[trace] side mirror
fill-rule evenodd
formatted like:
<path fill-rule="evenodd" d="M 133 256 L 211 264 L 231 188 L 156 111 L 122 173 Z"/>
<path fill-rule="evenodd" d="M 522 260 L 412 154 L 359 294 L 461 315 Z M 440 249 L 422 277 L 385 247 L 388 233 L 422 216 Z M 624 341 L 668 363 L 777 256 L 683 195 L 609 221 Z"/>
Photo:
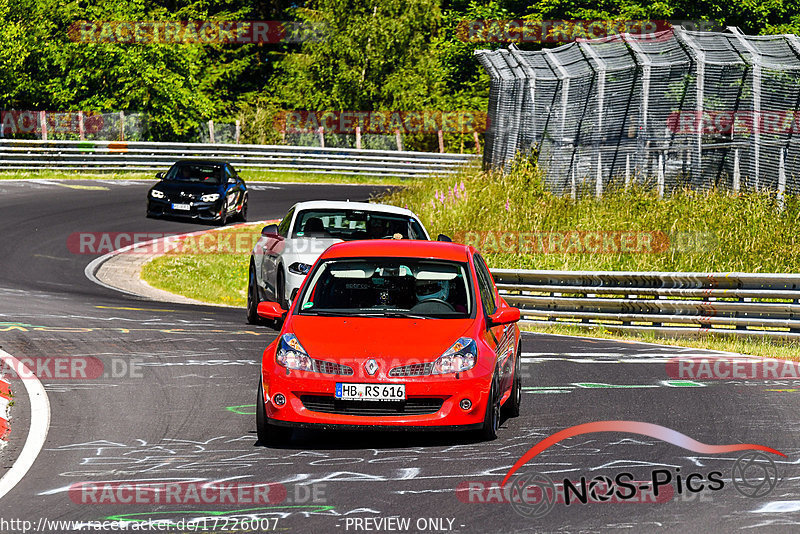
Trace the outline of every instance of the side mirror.
<path fill-rule="evenodd" d="M 263 227 L 261 232 L 262 236 L 270 236 L 270 237 L 279 235 L 278 234 L 278 229 L 276 224 L 271 224 L 264 227 Z"/>
<path fill-rule="evenodd" d="M 498 309 L 496 312 L 488 317 L 489 326 L 498 326 L 518 322 L 521 318 L 521 314 L 519 309 L 511 306 L 507 306 Z"/>
<path fill-rule="evenodd" d="M 448 236 L 444 234 L 439 234 L 437 238 L 437 241 L 444 242 L 452 242 L 452 239 Z"/>
<path fill-rule="evenodd" d="M 163 172 L 159 172 L 154 176 L 159 180 L 163 180 L 165 175 L 165 173 Z"/>
<path fill-rule="evenodd" d="M 262 318 L 274 320 L 278 320 L 283 318 L 287 311 L 282 308 L 279 304 L 275 302 L 266 301 L 258 304 L 257 311 L 258 316 Z"/>

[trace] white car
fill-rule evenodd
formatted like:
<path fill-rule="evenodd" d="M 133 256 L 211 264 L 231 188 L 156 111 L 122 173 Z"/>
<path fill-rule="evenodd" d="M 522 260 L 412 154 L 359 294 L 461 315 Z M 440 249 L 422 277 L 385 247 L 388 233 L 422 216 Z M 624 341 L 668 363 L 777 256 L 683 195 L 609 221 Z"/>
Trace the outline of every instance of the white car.
<path fill-rule="evenodd" d="M 311 201 L 295 204 L 278 225 L 269 225 L 264 227 L 260 238 L 253 248 L 249 270 L 247 309 L 248 322 L 255 324 L 261 321 L 256 312 L 258 303 L 266 300 L 278 303 L 287 310 L 308 271 L 325 249 L 336 242 L 369 239 L 397 239 L 430 240 L 428 233 L 416 215 L 409 210 L 389 205 L 338 201 Z"/>

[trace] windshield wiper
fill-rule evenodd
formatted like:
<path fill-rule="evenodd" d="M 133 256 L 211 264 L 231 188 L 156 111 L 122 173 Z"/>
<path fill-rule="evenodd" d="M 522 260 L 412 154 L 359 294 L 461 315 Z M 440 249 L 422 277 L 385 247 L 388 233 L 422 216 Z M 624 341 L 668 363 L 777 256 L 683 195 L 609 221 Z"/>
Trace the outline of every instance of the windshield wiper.
<path fill-rule="evenodd" d="M 381 317 L 400 318 L 423 319 L 428 319 L 432 318 L 428 316 L 424 316 L 407 312 L 390 310 L 375 312 L 361 312 L 354 315 L 369 317 Z"/>

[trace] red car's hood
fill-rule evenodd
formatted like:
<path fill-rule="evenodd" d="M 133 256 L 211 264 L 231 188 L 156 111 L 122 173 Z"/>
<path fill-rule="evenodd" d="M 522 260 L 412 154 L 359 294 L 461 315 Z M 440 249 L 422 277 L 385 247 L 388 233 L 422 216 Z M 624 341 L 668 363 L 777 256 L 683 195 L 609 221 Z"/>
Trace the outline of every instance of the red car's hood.
<path fill-rule="evenodd" d="M 368 358 L 392 360 L 400 364 L 410 360 L 415 363 L 435 360 L 461 336 L 467 335 L 474 319 L 414 319 L 392 318 L 350 318 L 307 316 L 292 316 L 291 329 L 311 357 L 344 363 L 361 362 Z"/>

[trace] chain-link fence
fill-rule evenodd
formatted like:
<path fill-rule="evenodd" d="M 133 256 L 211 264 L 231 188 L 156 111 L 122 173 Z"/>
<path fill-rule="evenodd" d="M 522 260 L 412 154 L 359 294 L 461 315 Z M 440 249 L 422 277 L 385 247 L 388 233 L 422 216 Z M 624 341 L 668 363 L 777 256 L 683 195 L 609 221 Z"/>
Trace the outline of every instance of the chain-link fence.
<path fill-rule="evenodd" d="M 663 32 L 644 36 L 627 34 L 571 43 L 557 48 L 531 52 L 515 48 L 477 52 L 477 58 L 490 75 L 489 122 L 484 153 L 484 168 L 508 168 L 517 153 L 536 153 L 550 188 L 559 193 L 590 191 L 599 195 L 611 184 L 650 183 L 663 193 L 681 185 L 699 189 L 718 187 L 736 191 L 771 189 L 779 194 L 800 192 L 800 43 L 796 35 L 746 36 L 733 26 L 726 32 L 689 32 L 678 26 Z"/>

